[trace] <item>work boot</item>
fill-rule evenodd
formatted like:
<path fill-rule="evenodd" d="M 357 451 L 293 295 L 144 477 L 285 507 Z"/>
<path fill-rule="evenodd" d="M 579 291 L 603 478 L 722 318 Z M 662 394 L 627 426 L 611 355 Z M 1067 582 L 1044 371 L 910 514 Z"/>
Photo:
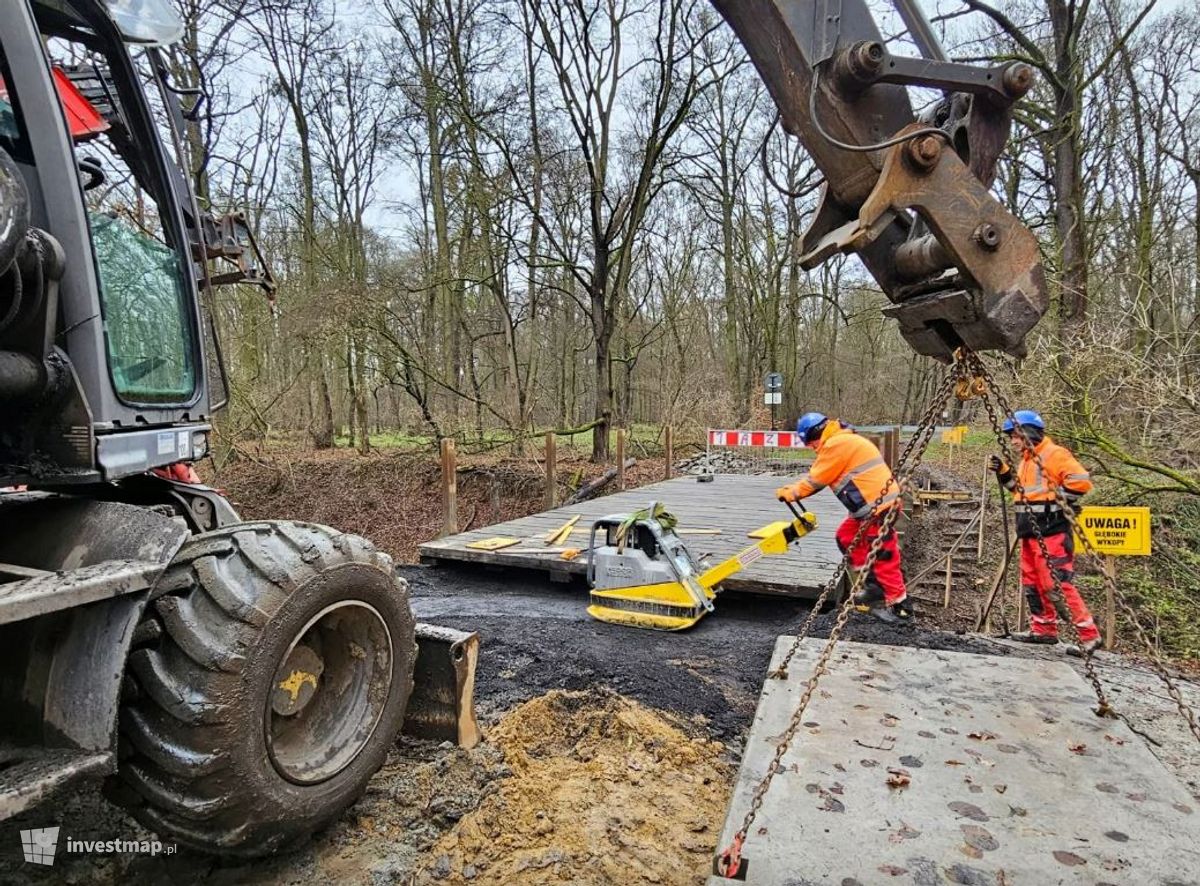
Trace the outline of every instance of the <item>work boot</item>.
<path fill-rule="evenodd" d="M 870 614 L 884 623 L 898 626 L 903 625 L 912 625 L 915 621 L 915 615 L 910 604 L 907 599 L 891 606 L 879 605 L 872 606 L 869 610 Z"/>
<path fill-rule="evenodd" d="M 1044 645 L 1054 645 L 1058 643 L 1057 637 L 1052 635 L 1037 634 L 1029 631 L 1015 633 L 1010 635 L 1009 639 L 1024 643 Z"/>
<path fill-rule="evenodd" d="M 1075 657 L 1083 657 L 1093 652 L 1101 646 L 1101 639 L 1097 637 L 1091 640 L 1075 645 L 1071 645 L 1066 648 L 1066 653 Z"/>
<path fill-rule="evenodd" d="M 866 584 L 863 590 L 854 596 L 854 605 L 864 608 L 871 608 L 884 602 L 885 596 L 882 587 L 872 582 Z"/>

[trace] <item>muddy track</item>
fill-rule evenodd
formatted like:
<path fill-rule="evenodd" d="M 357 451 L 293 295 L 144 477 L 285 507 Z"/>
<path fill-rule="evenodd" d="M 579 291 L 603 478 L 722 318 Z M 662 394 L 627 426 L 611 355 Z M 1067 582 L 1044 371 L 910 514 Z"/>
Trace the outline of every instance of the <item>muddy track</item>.
<path fill-rule="evenodd" d="M 773 597 L 729 594 L 718 597 L 717 611 L 684 633 L 642 631 L 596 622 L 586 614 L 586 592 L 582 584 L 551 585 L 534 573 L 468 571 L 452 567 L 402 567 L 401 572 L 409 581 L 417 618 L 482 634 L 477 696 L 485 717 L 550 689 L 582 689 L 601 684 L 656 708 L 691 717 L 704 717 L 713 736 L 736 746 L 750 723 L 776 636 L 796 630 L 808 611 L 808 603 Z M 908 645 L 952 651 L 1007 654 L 1007 648 L 968 636 L 891 627 L 856 614 L 847 629 L 846 638 L 867 642 Z M 819 615 L 813 636 L 828 636 L 832 614 Z"/>

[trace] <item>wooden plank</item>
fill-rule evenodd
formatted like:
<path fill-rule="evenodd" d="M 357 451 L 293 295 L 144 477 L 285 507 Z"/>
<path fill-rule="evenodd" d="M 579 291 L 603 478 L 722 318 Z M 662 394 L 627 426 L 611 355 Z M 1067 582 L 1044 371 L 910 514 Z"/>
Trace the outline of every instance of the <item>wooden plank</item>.
<path fill-rule="evenodd" d="M 777 513 L 781 507 L 773 496 L 779 478 L 718 475 L 712 484 L 698 484 L 694 477 L 681 477 L 428 542 L 419 547 L 423 561 L 447 562 L 456 560 L 469 564 L 532 568 L 544 572 L 552 565 L 557 573 L 583 574 L 586 556 L 569 562 L 534 554 L 517 553 L 521 548 L 490 552 L 465 549 L 465 543 L 499 535 L 521 537 L 528 544 L 540 544 L 549 530 L 560 527 L 572 515 L 580 514 L 579 530 L 590 531 L 590 524 L 600 517 L 643 508 L 651 501 L 658 500 L 679 517 L 681 530 L 720 530 L 718 535 L 695 535 L 687 541 L 696 557 L 710 552 L 715 562 L 745 548 L 749 532 L 786 515 Z M 833 537 L 834 530 L 844 516 L 844 509 L 828 491 L 809 500 L 819 522 L 818 528 L 783 556 L 765 557 L 725 583 L 726 590 L 814 597 L 836 569 L 841 557 Z M 586 546 L 586 538 L 572 534 L 572 541 L 579 537 L 578 547 Z"/>
<path fill-rule="evenodd" d="M 467 543 L 467 547 L 480 550 L 491 551 L 513 546 L 520 543 L 520 539 L 511 537 L 497 536 Z"/>
<path fill-rule="evenodd" d="M 664 479 L 669 481 L 672 477 L 673 465 L 673 427 L 667 424 L 664 429 L 664 440 L 665 458 Z"/>

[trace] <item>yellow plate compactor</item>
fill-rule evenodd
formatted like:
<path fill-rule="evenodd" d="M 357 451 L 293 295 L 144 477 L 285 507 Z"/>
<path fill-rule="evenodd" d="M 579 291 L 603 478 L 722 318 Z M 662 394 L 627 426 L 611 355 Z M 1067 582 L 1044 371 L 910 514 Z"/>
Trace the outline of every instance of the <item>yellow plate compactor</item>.
<path fill-rule="evenodd" d="M 756 542 L 725 561 L 702 569 L 675 530 L 677 520 L 658 503 L 652 503 L 647 509 L 630 514 L 607 516 L 592 525 L 588 549 L 587 576 L 591 588 L 589 614 L 599 620 L 626 626 L 675 631 L 691 627 L 715 607 L 713 602 L 720 583 L 765 555 L 785 554 L 790 544 L 812 531 L 817 525 L 816 516 L 801 507 L 788 503 L 794 518 L 769 524 L 749 534 Z"/>

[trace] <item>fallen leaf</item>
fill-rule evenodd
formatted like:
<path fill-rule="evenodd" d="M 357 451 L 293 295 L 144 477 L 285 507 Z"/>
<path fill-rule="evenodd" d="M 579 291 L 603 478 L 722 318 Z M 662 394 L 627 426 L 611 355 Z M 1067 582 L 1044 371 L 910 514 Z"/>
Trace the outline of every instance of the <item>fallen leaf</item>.
<path fill-rule="evenodd" d="M 902 822 L 900 828 L 894 831 L 889 834 L 889 842 L 894 843 L 898 843 L 919 837 L 921 832 Z"/>
<path fill-rule="evenodd" d="M 1127 742 L 1123 739 L 1117 738 L 1110 734 L 1105 734 L 1104 738 L 1108 741 L 1114 743 L 1119 746 L 1123 745 Z"/>
<path fill-rule="evenodd" d="M 1085 754 L 1087 750 L 1087 745 L 1084 743 L 1069 745 L 1070 752 L 1079 755 Z"/>
<path fill-rule="evenodd" d="M 957 814 L 975 821 L 981 822 L 985 822 L 989 820 L 988 815 L 981 809 L 973 804 L 961 801 L 955 801 L 948 804 L 948 807 Z"/>
<path fill-rule="evenodd" d="M 899 876 L 907 873 L 907 869 L 895 865 L 885 864 L 879 866 L 878 870 L 882 873 L 892 876 Z"/>
<path fill-rule="evenodd" d="M 844 812 L 845 808 L 843 803 L 835 798 L 831 795 L 825 794 L 825 803 L 823 807 L 821 807 L 821 811 L 840 813 Z"/>
<path fill-rule="evenodd" d="M 960 825 L 966 843 L 974 848 L 985 851 L 992 851 L 999 848 L 999 841 L 986 829 L 977 825 Z"/>
<path fill-rule="evenodd" d="M 968 738 L 983 741 L 995 740 L 996 736 L 990 732 L 984 731 L 972 732 L 968 733 Z"/>
<path fill-rule="evenodd" d="M 1073 866 L 1086 865 L 1087 863 L 1085 859 L 1074 853 L 1062 850 L 1057 850 L 1052 853 L 1055 860 L 1064 865 Z"/>
<path fill-rule="evenodd" d="M 962 762 L 954 759 L 945 761 L 945 765 L 954 766 L 959 766 L 966 765 Z"/>
<path fill-rule="evenodd" d="M 887 783 L 890 788 L 904 788 L 911 784 L 911 774 L 906 770 L 898 768 L 888 768 L 888 774 Z"/>
<path fill-rule="evenodd" d="M 998 794 L 1003 794 L 1006 792 L 1007 788 L 1006 784 L 994 784 L 994 788 Z"/>
<path fill-rule="evenodd" d="M 834 768 L 838 771 L 842 772 L 846 772 L 845 767 L 839 763 L 835 763 Z"/>

